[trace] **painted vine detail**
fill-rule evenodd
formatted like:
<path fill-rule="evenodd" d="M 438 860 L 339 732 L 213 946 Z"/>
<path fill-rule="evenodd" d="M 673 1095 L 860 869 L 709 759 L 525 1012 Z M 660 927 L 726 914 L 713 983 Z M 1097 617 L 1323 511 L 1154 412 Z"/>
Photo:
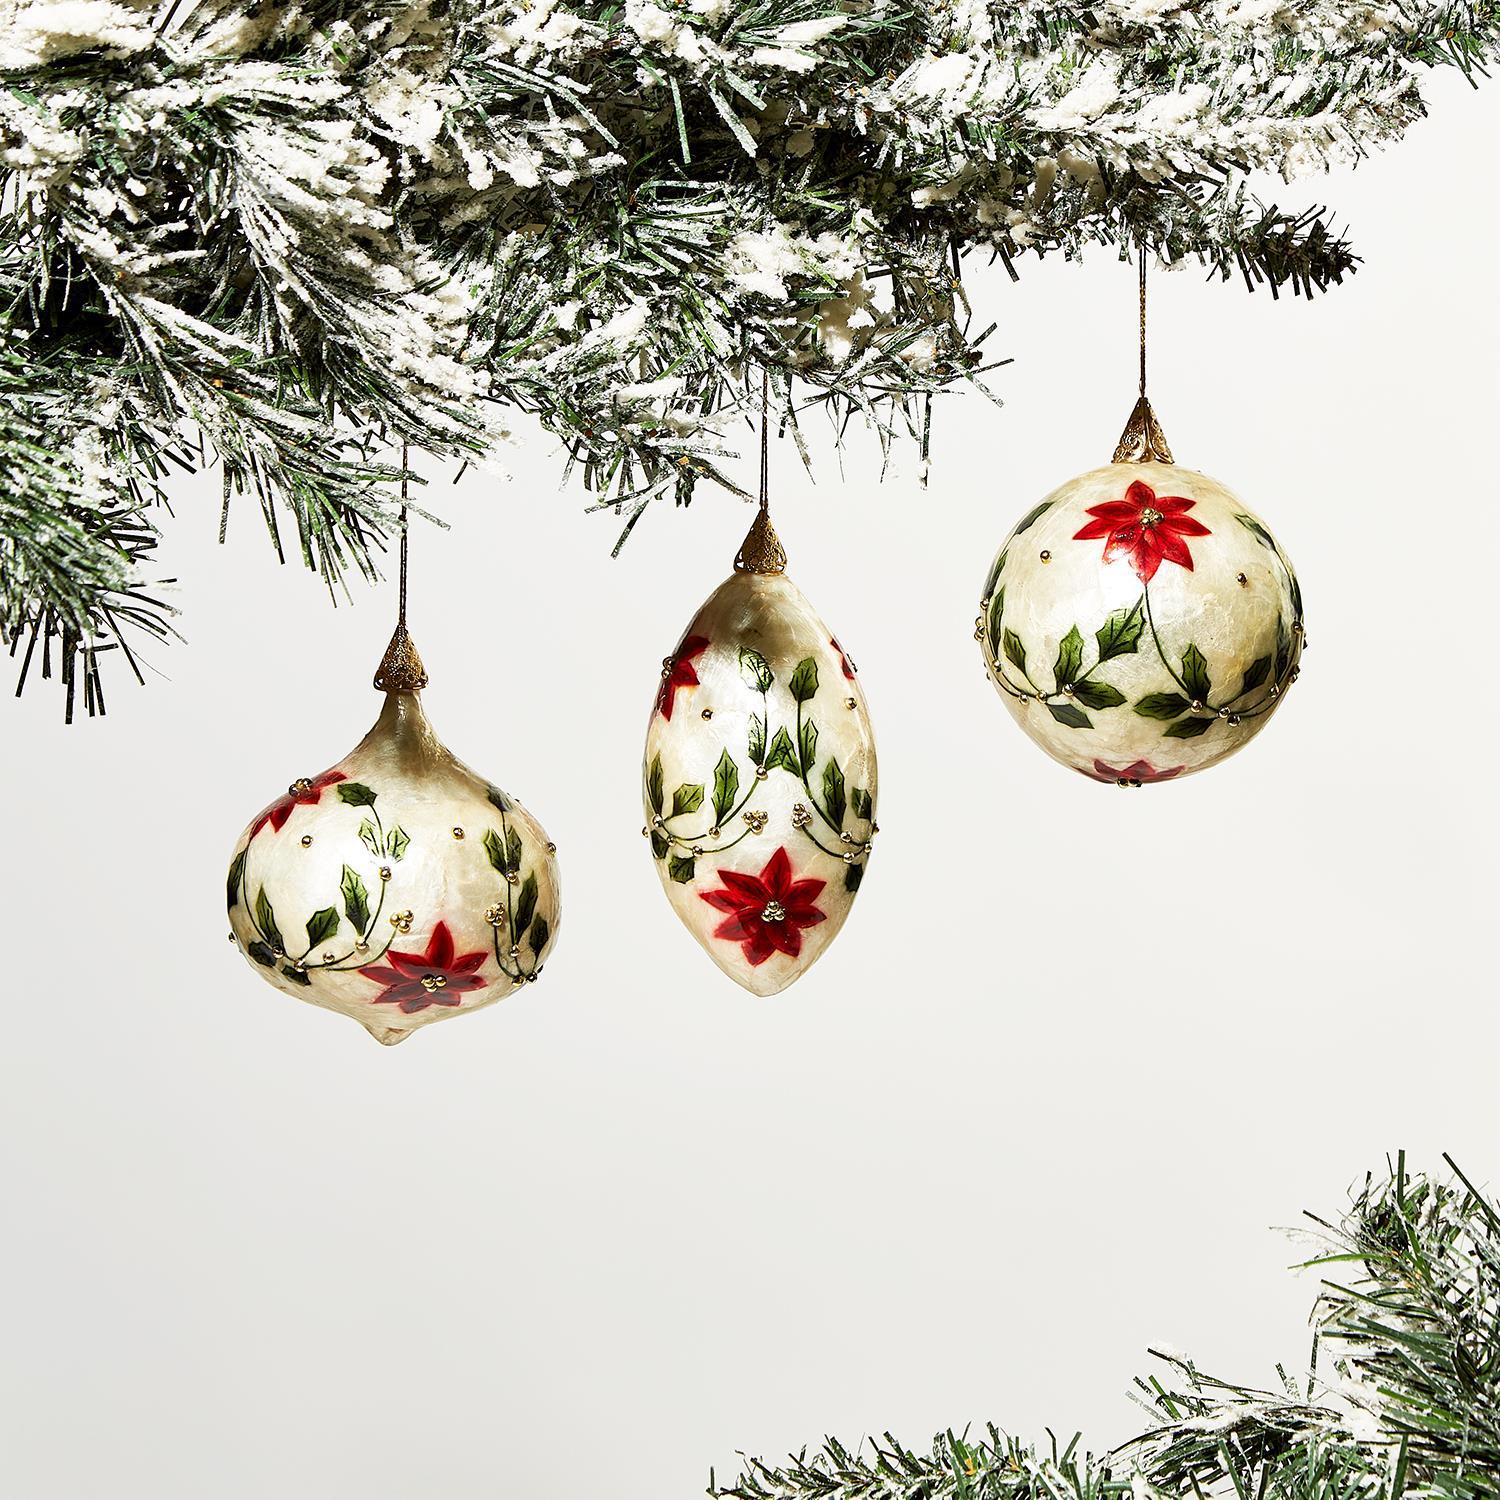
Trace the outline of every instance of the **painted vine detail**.
<path fill-rule="evenodd" d="M 1293 605 L 1293 621 L 1278 618 L 1275 652 L 1252 661 L 1234 692 L 1217 691 L 1204 653 L 1190 641 L 1176 662 L 1166 653 L 1152 612 L 1150 582 L 1164 560 L 1192 570 L 1191 552 L 1183 537 L 1211 535 L 1208 528 L 1185 513 L 1196 503 L 1187 497 L 1159 496 L 1141 481 L 1133 481 L 1124 499 L 1088 508 L 1090 519 L 1074 536 L 1073 540 L 1105 540 L 1104 562 L 1126 557 L 1143 585 L 1139 600 L 1112 611 L 1095 631 L 1096 657 L 1085 667 L 1085 636 L 1075 623 L 1062 639 L 1051 667 L 1051 687 L 1037 680 L 1045 675 L 1019 636 L 1004 625 L 1004 570 L 1012 544 L 1053 506 L 1043 501 L 1020 522 L 991 567 L 976 627 L 990 673 L 1001 689 L 1024 704 L 1035 698 L 1057 722 L 1080 731 L 1094 728 L 1090 714 L 1125 707 L 1126 695 L 1098 675 L 1111 659 L 1137 653 L 1146 639 L 1172 680 L 1175 690 L 1144 695 L 1130 706 L 1137 715 L 1162 722 L 1164 739 L 1196 739 L 1221 721 L 1231 726 L 1268 712 L 1298 674 L 1296 646 L 1303 631 L 1301 591 L 1296 576 L 1269 532 L 1254 517 L 1238 512 L 1234 518 L 1272 553 L 1286 576 Z M 1183 768 L 1157 770 L 1145 761 L 1120 769 L 1096 760 L 1098 778 L 1132 783 L 1170 778 Z"/>
<path fill-rule="evenodd" d="M 652 821 L 646 830 L 655 859 L 666 862 L 669 879 L 686 885 L 695 879 L 697 857 L 726 851 L 767 826 L 769 813 L 753 806 L 759 786 L 777 771 L 800 780 L 807 798 L 793 805 L 791 820 L 794 833 L 845 864 L 845 890 L 854 891 L 860 886 L 875 832 L 873 796 L 866 788 L 850 787 L 835 755 L 818 762 L 819 729 L 810 707 L 821 689 L 817 661 L 810 656 L 799 661 L 785 684 L 797 708 L 792 722 L 771 726 L 769 694 L 777 679 L 763 653 L 741 646 L 737 660 L 742 678 L 761 698 L 761 710 L 751 718 L 746 747 L 746 778 L 740 763 L 727 747 L 722 751 L 709 782 L 683 782 L 672 792 L 669 809 L 660 754 L 656 754 L 645 771 L 645 789 Z M 688 646 L 696 656 L 710 643 L 703 637 L 690 636 L 664 666 L 664 685 L 657 709 L 669 718 L 677 687 L 690 685 L 678 675 Z M 689 832 L 683 822 L 702 812 L 706 798 L 709 804 L 708 825 Z M 835 640 L 842 674 L 853 681 L 855 669 Z"/>
<path fill-rule="evenodd" d="M 487 986 L 477 974 L 488 954 L 457 955 L 447 922 L 436 922 L 425 953 L 399 952 L 392 947 L 398 936 L 411 933 L 416 918 L 411 910 L 393 912 L 382 926 L 389 883 L 412 842 L 399 823 L 384 827 L 376 790 L 337 771 L 297 782 L 253 823 L 245 847 L 234 856 L 227 879 L 227 906 L 231 913 L 242 904 L 254 937 L 245 949 L 252 959 L 297 984 L 310 985 L 316 973 L 358 972 L 380 988 L 372 1004 L 396 1004 L 407 1014 L 435 1006 L 458 1006 L 460 994 Z M 256 839 L 267 825 L 279 833 L 296 806 L 317 805 L 330 787 L 347 807 L 364 810 L 357 836 L 377 865 L 363 872 L 346 863 L 342 868 L 337 902 L 314 912 L 305 924 L 306 948 L 288 943 L 263 884 L 254 885 L 248 863 Z M 537 912 L 539 887 L 535 869 L 524 871 L 525 847 L 507 818 L 513 804 L 498 788 L 488 787 L 488 798 L 499 814 L 500 828 L 487 830 L 482 841 L 487 858 L 504 882 L 498 899 L 483 914 L 492 931 L 495 962 L 506 977 L 517 983 L 536 980 L 551 930 L 547 917 Z M 356 936 L 344 953 L 337 943 L 314 959 L 313 952 L 337 937 L 343 914 Z M 369 896 L 372 885 L 379 891 L 373 907 Z M 509 938 L 502 955 L 502 932 Z"/>

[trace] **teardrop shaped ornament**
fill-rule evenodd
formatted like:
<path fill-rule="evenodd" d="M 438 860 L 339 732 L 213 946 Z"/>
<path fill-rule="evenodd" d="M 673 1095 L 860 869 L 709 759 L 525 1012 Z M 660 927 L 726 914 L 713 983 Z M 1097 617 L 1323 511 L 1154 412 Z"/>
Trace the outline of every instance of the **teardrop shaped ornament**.
<path fill-rule="evenodd" d="M 743 552 L 739 569 L 707 599 L 664 664 L 646 738 L 644 761 L 645 831 L 668 899 L 687 928 L 726 974 L 755 995 L 773 995 L 797 980 L 828 947 L 849 914 L 868 862 L 876 827 L 877 766 L 873 733 L 854 665 L 795 584 L 781 571 L 750 571 Z"/>

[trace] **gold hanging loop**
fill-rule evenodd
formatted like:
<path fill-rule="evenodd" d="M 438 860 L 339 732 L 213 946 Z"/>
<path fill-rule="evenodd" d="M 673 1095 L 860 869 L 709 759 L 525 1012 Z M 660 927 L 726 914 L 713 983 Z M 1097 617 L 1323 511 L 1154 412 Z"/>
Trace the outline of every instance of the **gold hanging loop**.
<path fill-rule="evenodd" d="M 1139 382 L 1138 397 L 1119 440 L 1112 461 L 1116 463 L 1158 462 L 1172 464 L 1174 460 L 1160 424 L 1147 397 L 1147 250 L 1143 240 L 1138 253 L 1139 315 Z"/>
<path fill-rule="evenodd" d="M 755 520 L 741 545 L 734 562 L 735 571 L 763 575 L 784 574 L 787 564 L 787 555 L 770 520 L 769 509 L 769 378 L 768 367 L 762 368 L 759 497 L 759 507 Z"/>
<path fill-rule="evenodd" d="M 377 690 L 388 692 L 418 692 L 428 685 L 427 671 L 407 629 L 409 520 L 408 513 L 408 446 L 403 442 L 401 450 L 401 499 L 400 512 L 398 622 L 372 683 Z"/>

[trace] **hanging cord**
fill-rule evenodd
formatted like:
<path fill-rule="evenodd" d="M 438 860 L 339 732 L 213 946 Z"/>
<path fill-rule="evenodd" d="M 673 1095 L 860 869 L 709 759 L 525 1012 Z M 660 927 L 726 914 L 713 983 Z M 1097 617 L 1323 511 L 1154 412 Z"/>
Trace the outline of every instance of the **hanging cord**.
<path fill-rule="evenodd" d="M 408 631 L 409 530 L 408 487 L 409 459 L 408 445 L 403 442 L 401 450 L 400 503 L 398 515 L 399 549 L 398 615 L 395 631 L 374 679 L 375 688 L 389 692 L 416 692 L 427 686 L 428 680 L 425 668 Z"/>
<path fill-rule="evenodd" d="M 1147 381 L 1147 251 L 1143 241 L 1139 247 L 1139 394 L 1143 399 L 1146 395 Z"/>
<path fill-rule="evenodd" d="M 769 367 L 762 365 L 761 396 L 759 502 L 758 513 L 736 556 L 734 566 L 737 571 L 765 575 L 783 573 L 786 567 L 786 554 L 770 521 L 769 508 L 769 426 L 770 422 Z"/>

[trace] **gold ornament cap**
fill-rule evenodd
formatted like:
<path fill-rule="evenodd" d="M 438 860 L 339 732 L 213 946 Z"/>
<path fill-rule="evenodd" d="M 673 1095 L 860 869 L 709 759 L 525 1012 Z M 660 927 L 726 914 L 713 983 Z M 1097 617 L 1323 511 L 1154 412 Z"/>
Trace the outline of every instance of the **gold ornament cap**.
<path fill-rule="evenodd" d="M 775 575 L 785 573 L 787 565 L 787 555 L 771 522 L 768 509 L 761 507 L 734 560 L 734 569 L 740 572 L 763 575 Z"/>
<path fill-rule="evenodd" d="M 1147 397 L 1142 393 L 1137 400 L 1119 440 L 1112 459 L 1113 463 L 1137 463 L 1156 462 L 1172 464 L 1174 460 L 1160 424 Z"/>
<path fill-rule="evenodd" d="M 429 685 L 425 667 L 403 619 L 397 626 L 373 680 L 374 687 L 380 691 L 416 693 Z"/>

